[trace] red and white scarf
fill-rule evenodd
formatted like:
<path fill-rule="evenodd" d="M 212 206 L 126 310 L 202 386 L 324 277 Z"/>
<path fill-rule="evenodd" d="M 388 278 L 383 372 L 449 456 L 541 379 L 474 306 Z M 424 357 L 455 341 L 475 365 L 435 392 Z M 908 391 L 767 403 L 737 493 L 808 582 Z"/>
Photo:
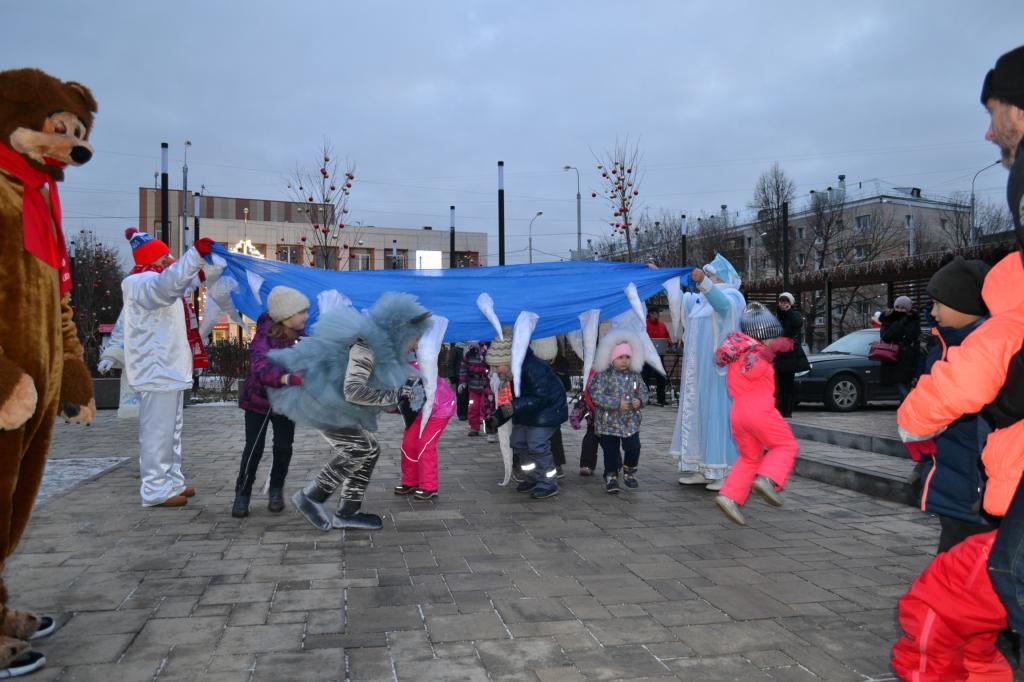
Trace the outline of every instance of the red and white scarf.
<path fill-rule="evenodd" d="M 23 201 L 22 205 L 24 244 L 26 250 L 41 261 L 58 270 L 61 297 L 72 289 L 72 281 L 65 241 L 61 227 L 61 210 L 56 181 L 48 174 L 34 167 L 20 154 L 6 144 L 0 143 L 0 168 L 12 175 L 23 184 Z M 41 190 L 45 185 L 48 189 L 49 205 Z"/>
<path fill-rule="evenodd" d="M 183 297 L 182 302 L 184 309 L 187 337 L 192 356 L 194 369 L 204 369 L 209 368 L 209 360 L 205 350 L 199 330 L 198 318 L 188 299 Z M 163 271 L 165 267 L 155 264 L 150 264 L 143 266 L 136 266 L 132 269 L 131 274 L 137 274 L 143 272 L 154 272 L 159 273 Z M 202 271 L 199 278 L 203 279 Z"/>

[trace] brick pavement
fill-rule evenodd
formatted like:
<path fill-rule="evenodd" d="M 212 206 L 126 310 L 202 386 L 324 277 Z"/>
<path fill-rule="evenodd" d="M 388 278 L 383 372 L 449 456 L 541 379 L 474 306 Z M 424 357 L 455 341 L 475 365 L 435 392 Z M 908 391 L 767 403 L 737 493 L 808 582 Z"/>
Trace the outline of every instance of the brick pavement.
<path fill-rule="evenodd" d="M 384 452 L 365 506 L 386 516 L 382 532 L 319 533 L 291 511 L 272 516 L 258 498 L 248 519 L 230 518 L 233 481 L 243 441 L 242 414 L 235 408 L 186 409 L 185 471 L 199 495 L 183 509 L 141 509 L 133 460 L 40 506 L 6 574 L 17 604 L 55 614 L 63 627 L 39 645 L 50 663 L 33 680 L 583 680 L 644 679 L 725 680 L 889 680 L 888 652 L 896 636 L 895 601 L 930 558 L 939 532 L 936 524 L 913 509 L 795 478 L 781 510 L 751 499 L 746 529 L 731 525 L 712 504 L 713 493 L 677 485 L 674 464 L 665 457 L 675 410 L 647 409 L 639 490 L 608 496 L 598 478 L 579 478 L 573 466 L 581 434 L 564 428 L 571 463 L 559 497 L 536 502 L 499 485 L 501 465 L 496 446 L 465 437 L 465 424 L 454 422 L 441 440 L 441 496 L 430 503 L 395 497 L 389 490 L 398 482 L 398 418 L 385 416 L 381 433 Z M 105 412 L 92 428 L 58 425 L 53 447 L 55 457 L 135 456 L 136 426 Z M 288 492 L 304 483 L 323 461 L 327 447 L 314 431 L 299 429 Z"/>

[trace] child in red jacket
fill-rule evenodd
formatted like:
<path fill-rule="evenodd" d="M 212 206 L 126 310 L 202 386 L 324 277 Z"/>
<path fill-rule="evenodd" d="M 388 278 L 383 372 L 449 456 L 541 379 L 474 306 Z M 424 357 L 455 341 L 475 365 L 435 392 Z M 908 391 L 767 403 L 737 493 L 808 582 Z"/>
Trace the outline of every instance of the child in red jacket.
<path fill-rule="evenodd" d="M 741 332 L 733 332 L 716 351 L 716 365 L 727 366 L 727 385 L 733 404 L 730 417 L 732 432 L 740 454 L 715 500 L 716 505 L 736 524 L 746 525 L 741 509 L 752 489 L 773 506 L 783 505 L 777 491 L 782 489 L 793 467 L 798 450 L 798 444 L 790 428 L 777 409 L 775 398 L 774 354 L 792 349 L 793 339 L 782 336 L 783 330 L 777 318 L 760 303 L 752 302 L 745 307 L 740 320 Z"/>

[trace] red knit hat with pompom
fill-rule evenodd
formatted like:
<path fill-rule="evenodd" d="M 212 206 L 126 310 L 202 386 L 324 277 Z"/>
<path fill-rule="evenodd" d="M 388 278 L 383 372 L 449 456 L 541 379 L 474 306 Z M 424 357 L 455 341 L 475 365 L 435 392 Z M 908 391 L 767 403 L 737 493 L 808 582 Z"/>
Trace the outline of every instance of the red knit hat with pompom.
<path fill-rule="evenodd" d="M 130 243 L 136 265 L 145 266 L 150 264 L 170 253 L 169 247 L 162 241 L 147 233 L 139 231 L 137 227 L 132 226 L 126 229 L 125 236 Z"/>

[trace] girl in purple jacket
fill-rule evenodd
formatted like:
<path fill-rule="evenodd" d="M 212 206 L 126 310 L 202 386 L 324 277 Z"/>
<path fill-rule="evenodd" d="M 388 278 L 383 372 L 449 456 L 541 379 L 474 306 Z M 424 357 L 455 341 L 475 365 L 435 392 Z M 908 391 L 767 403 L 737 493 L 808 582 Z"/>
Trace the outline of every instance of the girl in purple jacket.
<path fill-rule="evenodd" d="M 268 510 L 277 514 L 284 509 L 283 488 L 291 458 L 295 424 L 285 416 L 272 413 L 266 392 L 267 386 L 298 385 L 302 383 L 302 375 L 288 372 L 266 358 L 269 351 L 292 346 L 303 335 L 308 316 L 309 300 L 300 291 L 284 286 L 273 287 L 267 299 L 268 311 L 260 316 L 250 347 L 250 372 L 240 393 L 240 406 L 245 412 L 246 442 L 235 487 L 235 497 L 231 512 L 233 517 L 242 518 L 248 515 L 252 488 L 264 449 L 268 422 L 273 424 L 273 463 L 270 477 Z"/>

